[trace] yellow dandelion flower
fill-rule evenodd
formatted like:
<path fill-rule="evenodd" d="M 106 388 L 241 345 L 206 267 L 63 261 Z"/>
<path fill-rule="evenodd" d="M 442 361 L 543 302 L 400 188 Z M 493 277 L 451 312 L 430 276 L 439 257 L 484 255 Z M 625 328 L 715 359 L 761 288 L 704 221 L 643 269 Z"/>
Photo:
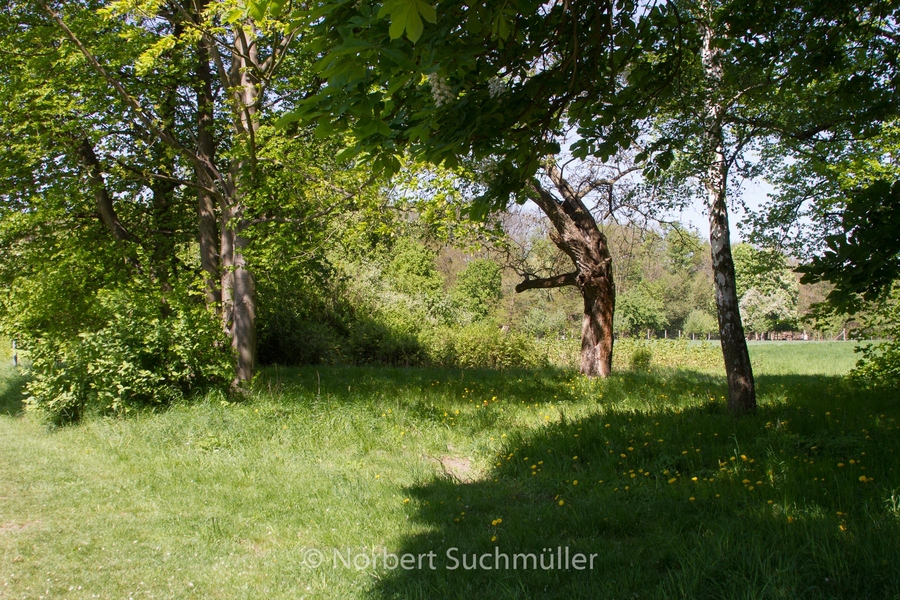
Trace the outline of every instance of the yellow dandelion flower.
<path fill-rule="evenodd" d="M 670 484 L 672 484 L 676 482 L 677 480 L 678 479 L 674 477 L 668 480 L 669 485 Z"/>
<path fill-rule="evenodd" d="M 558 501 L 558 505 L 561 506 L 563 506 L 565 502 L 562 499 Z"/>
<path fill-rule="evenodd" d="M 578 484 L 578 480 L 573 480 L 573 485 L 577 485 Z"/>

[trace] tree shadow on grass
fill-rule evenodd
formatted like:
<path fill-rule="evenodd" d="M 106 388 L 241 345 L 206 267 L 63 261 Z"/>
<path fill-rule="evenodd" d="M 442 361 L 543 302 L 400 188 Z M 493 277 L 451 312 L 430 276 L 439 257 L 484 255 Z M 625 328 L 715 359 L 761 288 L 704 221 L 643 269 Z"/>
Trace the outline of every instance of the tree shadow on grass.
<path fill-rule="evenodd" d="M 20 370 L 7 366 L 0 375 L 0 415 L 16 416 L 23 412 L 24 408 L 24 400 L 23 389 L 27 379 Z"/>
<path fill-rule="evenodd" d="M 370 591 L 374 598 L 900 598 L 900 482 L 898 413 L 894 395 L 875 396 L 854 390 L 835 378 L 804 376 L 762 376 L 758 380 L 763 402 L 756 414 L 736 420 L 720 402 L 707 399 L 679 408 L 650 402 L 644 410 L 619 401 L 610 388 L 634 389 L 643 385 L 658 392 L 662 382 L 627 374 L 614 378 L 604 390 L 605 410 L 583 419 L 557 421 L 537 430 L 511 432 L 484 479 L 467 483 L 440 478 L 407 488 L 409 517 L 424 532 L 408 537 L 392 554 L 435 555 L 419 569 L 382 569 Z M 697 377 L 669 373 L 663 381 L 670 399 L 697 388 Z M 593 558 L 593 568 L 577 569 L 571 559 L 581 554 Z"/>

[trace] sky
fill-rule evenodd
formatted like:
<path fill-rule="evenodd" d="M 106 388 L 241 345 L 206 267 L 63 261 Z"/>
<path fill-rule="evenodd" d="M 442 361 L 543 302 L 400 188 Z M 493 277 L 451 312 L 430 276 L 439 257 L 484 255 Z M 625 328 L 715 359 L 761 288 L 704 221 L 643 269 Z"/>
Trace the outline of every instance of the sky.
<path fill-rule="evenodd" d="M 745 180 L 742 184 L 741 189 L 745 205 L 751 210 L 757 210 L 768 200 L 767 196 L 776 190 L 769 184 L 761 180 Z M 695 201 L 694 205 L 678 214 L 671 215 L 684 224 L 692 226 L 703 238 L 708 240 L 709 232 L 709 225 L 707 213 L 701 205 L 699 201 Z M 741 229 L 740 224 L 744 217 L 744 212 L 737 206 L 729 205 L 729 222 L 732 244 L 747 240 Z"/>

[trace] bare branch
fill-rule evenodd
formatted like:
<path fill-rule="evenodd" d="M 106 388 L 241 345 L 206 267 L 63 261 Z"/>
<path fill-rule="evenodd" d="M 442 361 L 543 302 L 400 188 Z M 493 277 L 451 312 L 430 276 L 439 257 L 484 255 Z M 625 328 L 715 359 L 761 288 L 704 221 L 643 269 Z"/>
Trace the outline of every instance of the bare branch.
<path fill-rule="evenodd" d="M 516 286 L 515 291 L 519 293 L 526 290 L 535 289 L 541 289 L 571 286 L 577 285 L 578 272 L 573 272 L 548 278 L 532 279 L 527 279 Z"/>

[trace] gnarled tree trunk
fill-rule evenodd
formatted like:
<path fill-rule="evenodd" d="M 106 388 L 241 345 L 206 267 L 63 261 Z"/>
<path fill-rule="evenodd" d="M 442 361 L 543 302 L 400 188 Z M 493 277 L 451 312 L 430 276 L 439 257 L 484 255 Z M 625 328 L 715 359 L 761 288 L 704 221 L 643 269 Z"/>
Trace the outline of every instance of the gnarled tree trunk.
<path fill-rule="evenodd" d="M 584 302 L 584 312 L 582 320 L 581 373 L 591 377 L 607 377 L 612 369 L 613 347 L 613 319 L 615 304 L 615 289 L 612 272 L 612 262 L 606 237 L 599 229 L 594 218 L 583 202 L 583 194 L 579 194 L 568 184 L 557 165 L 549 165 L 546 171 L 563 200 L 558 199 L 535 180 L 529 190 L 532 199 L 550 220 L 554 228 L 551 234 L 552 241 L 570 258 L 576 269 L 573 273 L 542 279 L 526 279 L 515 288 L 518 293 L 528 289 L 559 287 L 570 285 L 579 286 Z"/>

